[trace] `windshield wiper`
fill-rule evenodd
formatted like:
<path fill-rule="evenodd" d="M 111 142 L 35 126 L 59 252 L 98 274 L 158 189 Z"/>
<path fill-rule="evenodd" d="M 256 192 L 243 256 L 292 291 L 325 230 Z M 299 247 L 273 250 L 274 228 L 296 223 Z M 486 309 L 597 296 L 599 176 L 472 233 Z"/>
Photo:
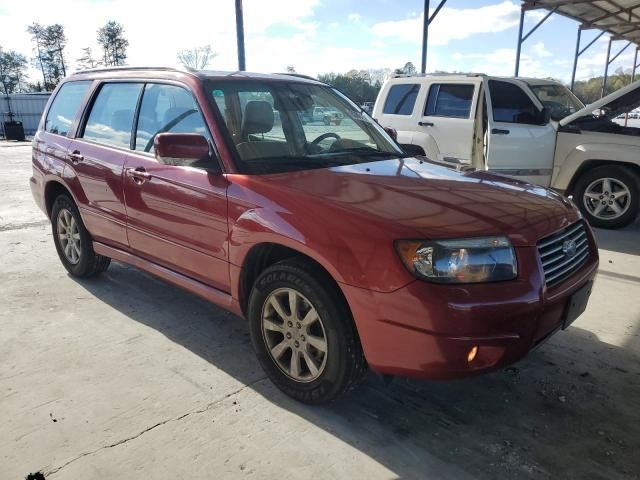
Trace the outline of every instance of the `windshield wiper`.
<path fill-rule="evenodd" d="M 347 155 L 354 154 L 360 156 L 386 156 L 392 158 L 403 158 L 409 155 L 392 152 L 388 152 L 368 147 L 360 147 L 358 148 L 348 149 L 331 152 L 330 151 L 331 155 Z"/>

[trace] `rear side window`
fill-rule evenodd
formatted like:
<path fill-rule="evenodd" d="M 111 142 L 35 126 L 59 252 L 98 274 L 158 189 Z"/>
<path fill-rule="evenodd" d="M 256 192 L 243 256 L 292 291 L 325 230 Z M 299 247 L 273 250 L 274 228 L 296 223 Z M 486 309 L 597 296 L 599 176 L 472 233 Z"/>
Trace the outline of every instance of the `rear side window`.
<path fill-rule="evenodd" d="M 136 135 L 135 150 L 148 152 L 152 151 L 154 138 L 160 133 L 194 133 L 209 137 L 203 118 L 197 105 L 190 92 L 183 88 L 174 85 L 152 84 L 146 84 L 140 110 Z"/>
<path fill-rule="evenodd" d="M 457 118 L 469 118 L 474 90 L 474 85 L 470 84 L 432 84 L 430 87 L 424 114 L 426 116 L 439 116 Z"/>
<path fill-rule="evenodd" d="M 383 114 L 411 115 L 414 107 L 419 90 L 419 84 L 398 84 L 392 86 L 389 90 L 384 105 L 383 110 Z"/>
<path fill-rule="evenodd" d="M 83 138 L 104 144 L 125 148 L 130 147 L 132 125 L 137 102 L 143 84 L 125 83 L 107 83 L 102 86 L 93 105 L 84 130 Z"/>
<path fill-rule="evenodd" d="M 63 136 L 67 135 L 80 106 L 85 95 L 91 83 L 90 81 L 77 81 L 75 82 L 68 82 L 62 85 L 54 100 L 47 114 L 45 122 L 45 131 Z"/>
<path fill-rule="evenodd" d="M 508 82 L 489 80 L 489 89 L 491 97 L 493 118 L 497 122 L 530 124 L 534 122 L 539 112 L 530 97 L 517 85 Z"/>

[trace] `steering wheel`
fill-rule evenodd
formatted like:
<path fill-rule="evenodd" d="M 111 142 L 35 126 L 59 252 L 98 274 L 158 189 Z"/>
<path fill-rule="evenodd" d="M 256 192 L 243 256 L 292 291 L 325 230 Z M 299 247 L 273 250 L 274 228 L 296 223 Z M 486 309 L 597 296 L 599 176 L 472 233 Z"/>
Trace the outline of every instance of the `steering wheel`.
<path fill-rule="evenodd" d="M 334 139 L 339 140 L 342 138 L 336 133 L 332 132 L 329 132 L 322 134 L 315 139 L 311 142 L 310 143 L 317 146 L 319 143 L 328 138 L 336 138 Z"/>

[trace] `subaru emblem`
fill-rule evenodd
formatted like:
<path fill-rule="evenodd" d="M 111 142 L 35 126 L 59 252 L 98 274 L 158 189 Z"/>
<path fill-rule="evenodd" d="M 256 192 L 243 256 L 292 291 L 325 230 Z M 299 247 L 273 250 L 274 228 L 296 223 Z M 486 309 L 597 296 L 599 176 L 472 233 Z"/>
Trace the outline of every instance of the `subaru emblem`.
<path fill-rule="evenodd" d="M 562 246 L 562 251 L 567 258 L 570 258 L 575 256 L 577 252 L 577 245 L 575 240 L 570 239 L 565 241 Z"/>

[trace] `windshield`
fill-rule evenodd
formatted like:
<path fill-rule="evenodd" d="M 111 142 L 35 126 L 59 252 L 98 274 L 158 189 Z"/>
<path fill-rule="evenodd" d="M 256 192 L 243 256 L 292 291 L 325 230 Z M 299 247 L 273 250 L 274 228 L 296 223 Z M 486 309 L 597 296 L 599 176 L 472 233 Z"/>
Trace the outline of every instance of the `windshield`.
<path fill-rule="evenodd" d="M 531 85 L 530 88 L 540 101 L 548 110 L 552 119 L 558 121 L 565 117 L 574 113 L 584 107 L 580 100 L 576 97 L 564 86 L 556 84 L 546 84 L 542 85 Z"/>
<path fill-rule="evenodd" d="M 210 81 L 208 87 L 235 149 L 238 168 L 242 173 L 264 173 L 321 168 L 382 160 L 405 156 L 396 144 L 375 121 L 339 92 L 327 86 L 283 81 L 223 81 Z"/>

